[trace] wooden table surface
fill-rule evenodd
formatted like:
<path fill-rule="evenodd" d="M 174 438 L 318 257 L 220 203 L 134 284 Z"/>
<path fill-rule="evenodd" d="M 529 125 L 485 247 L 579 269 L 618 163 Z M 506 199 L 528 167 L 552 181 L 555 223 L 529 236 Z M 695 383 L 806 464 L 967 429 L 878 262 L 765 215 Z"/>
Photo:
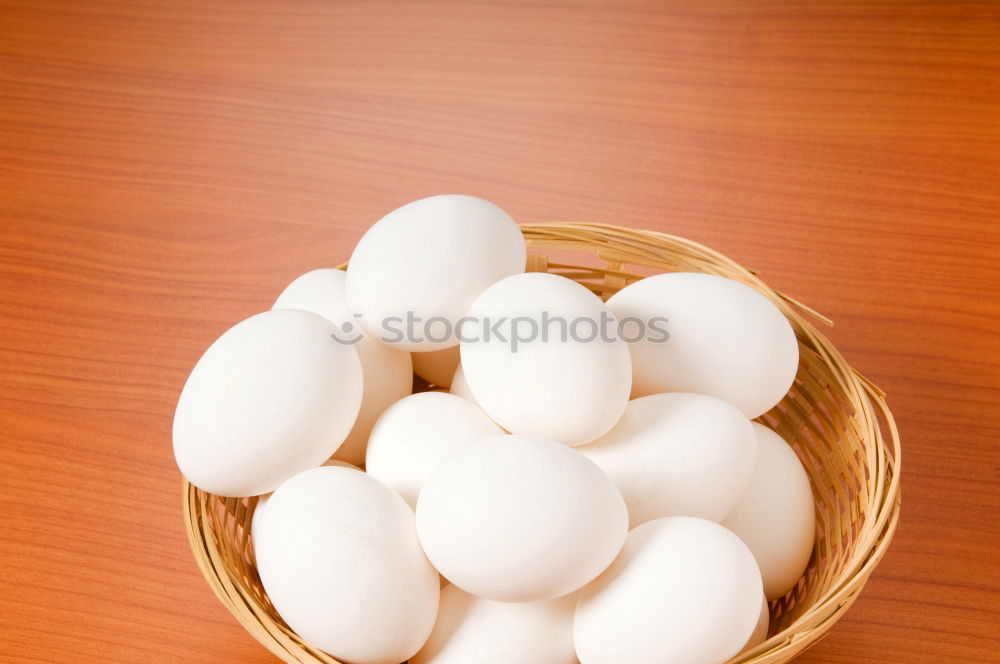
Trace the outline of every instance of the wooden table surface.
<path fill-rule="evenodd" d="M 761 271 L 766 280 L 836 320 L 830 335 L 851 362 L 887 391 L 904 440 L 903 514 L 895 542 L 852 611 L 802 662 L 996 662 L 1000 645 L 1000 497 L 1000 275 L 1000 5 L 988 3 L 782 2 L 200 2 L 0 2 L 0 653 L 2 662 L 274 662 L 219 604 L 198 573 L 182 527 L 179 481 L 169 441 L 173 406 L 188 371 L 210 341 L 238 320 L 267 308 L 285 284 L 303 271 L 343 261 L 366 226 L 401 203 L 436 193 L 463 192 L 492 199 L 521 221 L 588 220 L 664 230 L 702 241 Z"/>

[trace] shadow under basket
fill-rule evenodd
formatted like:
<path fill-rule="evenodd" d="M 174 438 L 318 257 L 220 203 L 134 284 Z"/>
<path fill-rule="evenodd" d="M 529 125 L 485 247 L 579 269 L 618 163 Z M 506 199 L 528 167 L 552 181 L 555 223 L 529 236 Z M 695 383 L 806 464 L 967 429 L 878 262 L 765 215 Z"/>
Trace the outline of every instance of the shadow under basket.
<path fill-rule="evenodd" d="M 710 273 L 743 282 L 769 297 L 791 322 L 800 346 L 800 364 L 792 389 L 777 406 L 757 420 L 776 430 L 794 447 L 810 478 L 816 506 L 816 540 L 807 570 L 792 592 L 770 604 L 771 624 L 767 641 L 735 657 L 732 662 L 778 663 L 788 661 L 825 635 L 855 600 L 886 550 L 898 523 L 900 501 L 898 432 L 884 400 L 884 393 L 854 370 L 808 319 L 830 324 L 826 319 L 763 283 L 753 272 L 717 252 L 689 240 L 660 233 L 589 223 L 523 224 L 522 229 L 529 248 L 528 271 L 547 271 L 574 279 L 605 299 L 620 289 L 650 274 L 681 271 Z M 253 637 L 286 663 L 338 663 L 336 659 L 302 641 L 278 616 L 262 588 L 255 566 L 249 527 L 258 498 L 221 498 L 183 482 L 184 515 L 192 549 L 202 573 L 218 597 Z"/>

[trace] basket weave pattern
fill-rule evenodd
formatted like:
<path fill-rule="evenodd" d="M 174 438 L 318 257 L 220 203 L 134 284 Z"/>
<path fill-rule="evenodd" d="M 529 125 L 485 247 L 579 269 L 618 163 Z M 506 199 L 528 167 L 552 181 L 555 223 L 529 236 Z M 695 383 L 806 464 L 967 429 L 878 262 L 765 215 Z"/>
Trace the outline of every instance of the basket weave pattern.
<path fill-rule="evenodd" d="M 731 661 L 773 664 L 788 661 L 825 634 L 854 601 L 887 548 L 898 521 L 900 502 L 898 433 L 881 391 L 850 367 L 837 350 L 807 319 L 830 322 L 797 302 L 769 288 L 753 272 L 717 252 L 689 240 L 660 233 L 587 223 L 521 225 L 530 250 L 528 270 L 553 272 L 578 281 L 605 299 L 643 276 L 639 273 L 686 271 L 715 274 L 743 282 L 768 296 L 790 320 L 800 344 L 800 365 L 791 391 L 776 407 L 758 419 L 791 443 L 810 477 L 816 505 L 817 540 L 805 575 L 788 595 L 770 604 L 771 622 L 768 640 Z M 248 532 L 258 498 L 221 498 L 183 482 L 184 513 L 190 542 L 200 569 L 217 596 L 255 638 L 286 663 L 335 664 L 339 661 L 302 641 L 281 621 L 261 587 Z"/>

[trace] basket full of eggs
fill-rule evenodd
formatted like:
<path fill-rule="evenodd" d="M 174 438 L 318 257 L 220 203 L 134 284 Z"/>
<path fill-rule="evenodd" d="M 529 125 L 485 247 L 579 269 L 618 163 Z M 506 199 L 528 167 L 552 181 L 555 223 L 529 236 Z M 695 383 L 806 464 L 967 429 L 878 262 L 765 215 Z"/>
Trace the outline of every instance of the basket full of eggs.
<path fill-rule="evenodd" d="M 853 603 L 892 539 L 899 515 L 899 439 L 882 392 L 856 372 L 812 323 L 830 321 L 765 285 L 753 272 L 705 246 L 667 234 L 592 223 L 516 224 L 502 209 L 482 199 L 451 194 L 422 199 L 389 213 L 366 232 L 345 265 L 306 272 L 281 292 L 272 309 L 239 322 L 207 348 L 180 393 L 173 425 L 173 449 L 182 474 L 186 524 L 197 562 L 216 595 L 253 636 L 283 661 L 361 664 L 709 664 L 788 661 L 823 636 Z"/>

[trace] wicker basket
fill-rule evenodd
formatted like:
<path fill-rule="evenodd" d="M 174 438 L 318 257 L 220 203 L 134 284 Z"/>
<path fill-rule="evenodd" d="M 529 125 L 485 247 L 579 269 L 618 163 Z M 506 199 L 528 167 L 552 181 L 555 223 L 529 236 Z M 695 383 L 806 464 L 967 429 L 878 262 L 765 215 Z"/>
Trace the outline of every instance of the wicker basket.
<path fill-rule="evenodd" d="M 604 298 L 645 275 L 666 271 L 690 271 L 716 274 L 744 282 L 768 296 L 791 321 L 800 345 L 800 366 L 792 388 L 780 404 L 759 419 L 790 441 L 810 476 L 815 497 L 817 538 L 807 571 L 794 590 L 770 605 L 771 625 L 767 641 L 735 658 L 733 662 L 775 663 L 788 661 L 824 635 L 852 604 L 887 548 L 898 521 L 900 502 L 898 433 L 881 391 L 850 367 L 841 355 L 803 314 L 830 325 L 830 321 L 765 285 L 754 273 L 711 249 L 681 238 L 653 232 L 587 223 L 559 223 L 521 226 L 529 247 L 529 270 L 553 272 L 577 280 Z M 258 641 L 287 663 L 337 663 L 335 659 L 304 642 L 278 617 L 262 588 L 255 567 L 248 529 L 257 498 L 220 498 L 183 483 L 184 512 L 190 542 L 201 571 L 220 600 Z"/>

